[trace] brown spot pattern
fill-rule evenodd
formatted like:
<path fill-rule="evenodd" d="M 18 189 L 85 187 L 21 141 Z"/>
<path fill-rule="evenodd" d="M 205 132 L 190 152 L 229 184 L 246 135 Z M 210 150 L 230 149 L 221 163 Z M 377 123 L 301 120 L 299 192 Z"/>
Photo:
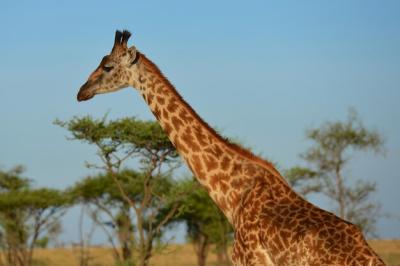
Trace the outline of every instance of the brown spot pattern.
<path fill-rule="evenodd" d="M 194 140 L 191 134 L 187 132 L 184 132 L 182 135 L 182 141 L 185 142 L 185 143 L 189 149 L 195 152 L 196 152 L 200 151 L 200 147 Z"/>
<path fill-rule="evenodd" d="M 217 174 L 212 176 L 211 175 L 209 183 L 213 190 L 215 191 L 219 189 L 223 194 L 225 194 L 227 193 L 229 188 L 229 184 L 228 182 L 230 178 L 227 175 L 223 174 Z"/>
<path fill-rule="evenodd" d="M 189 115 L 189 112 L 184 109 L 181 109 L 180 113 L 179 111 L 179 117 L 186 123 L 191 123 L 194 119 L 193 117 Z"/>
<path fill-rule="evenodd" d="M 167 110 L 171 113 L 173 113 L 177 110 L 178 106 L 177 102 L 174 100 L 170 100 L 167 106 Z"/>
<path fill-rule="evenodd" d="M 195 173 L 198 178 L 203 179 L 205 178 L 205 174 L 203 170 L 202 163 L 200 157 L 196 155 L 193 155 L 190 161 L 190 165 L 191 163 L 193 170 L 194 168 Z"/>
<path fill-rule="evenodd" d="M 208 154 L 203 154 L 202 157 L 204 163 L 206 167 L 206 170 L 209 172 L 213 170 L 217 169 L 218 165 L 218 163 L 213 156 L 212 156 Z"/>
<path fill-rule="evenodd" d="M 172 124 L 176 131 L 179 131 L 180 129 L 184 124 L 183 123 L 180 119 L 181 118 L 179 118 L 175 116 L 174 115 L 171 119 Z"/>
<path fill-rule="evenodd" d="M 163 97 L 159 96 L 157 96 L 157 101 L 160 105 L 164 105 L 165 103 L 165 99 Z"/>

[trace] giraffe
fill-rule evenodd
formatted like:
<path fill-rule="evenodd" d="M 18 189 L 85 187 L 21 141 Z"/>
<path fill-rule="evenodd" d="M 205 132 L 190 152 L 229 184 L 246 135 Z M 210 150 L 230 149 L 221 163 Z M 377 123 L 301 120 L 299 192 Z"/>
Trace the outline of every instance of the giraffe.
<path fill-rule="evenodd" d="M 111 53 L 103 57 L 99 65 L 81 87 L 77 96 L 78 101 L 89 100 L 97 94 L 108 93 L 128 87 L 132 87 L 138 90 L 163 129 L 201 185 L 224 214 L 234 229 L 234 244 L 232 254 L 232 262 L 236 265 L 384 265 L 383 262 L 369 246 L 358 228 L 354 225 L 336 216 L 313 205 L 294 192 L 273 165 L 223 138 L 205 122 L 200 117 L 180 95 L 155 64 L 133 46 L 128 47 L 127 43 L 131 34 L 127 31 L 116 31 L 114 43 Z"/>

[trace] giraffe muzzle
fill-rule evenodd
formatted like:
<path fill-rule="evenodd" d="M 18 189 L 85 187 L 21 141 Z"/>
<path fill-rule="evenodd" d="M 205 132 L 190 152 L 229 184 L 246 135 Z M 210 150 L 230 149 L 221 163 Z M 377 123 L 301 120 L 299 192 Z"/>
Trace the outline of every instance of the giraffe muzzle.
<path fill-rule="evenodd" d="M 82 85 L 77 95 L 77 99 L 80 103 L 80 101 L 85 101 L 90 99 L 94 97 L 95 93 L 91 90 L 89 85 L 87 81 L 86 83 Z"/>

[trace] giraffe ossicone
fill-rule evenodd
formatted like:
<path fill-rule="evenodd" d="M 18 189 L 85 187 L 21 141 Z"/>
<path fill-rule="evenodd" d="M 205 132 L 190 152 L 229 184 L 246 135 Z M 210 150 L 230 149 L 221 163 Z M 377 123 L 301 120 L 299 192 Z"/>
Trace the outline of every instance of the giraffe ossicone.
<path fill-rule="evenodd" d="M 235 236 L 232 258 L 234 265 L 384 265 L 383 261 L 378 257 L 365 240 L 359 229 L 354 225 L 336 216 L 313 205 L 295 193 L 272 164 L 259 158 L 248 151 L 224 139 L 205 123 L 180 95 L 155 64 L 133 46 L 128 47 L 127 43 L 131 34 L 127 31 L 116 31 L 113 50 L 102 59 L 99 65 L 80 89 L 77 98 L 80 101 L 92 99 L 96 94 L 113 92 L 130 86 L 138 90 L 181 156 L 188 165 L 201 185 L 207 190 L 209 195 L 222 211 L 234 228 Z"/>

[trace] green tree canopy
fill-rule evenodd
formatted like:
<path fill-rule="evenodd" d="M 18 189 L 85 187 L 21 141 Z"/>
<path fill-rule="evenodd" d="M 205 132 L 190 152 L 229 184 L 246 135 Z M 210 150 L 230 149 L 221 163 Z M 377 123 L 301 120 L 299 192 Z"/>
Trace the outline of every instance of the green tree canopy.
<path fill-rule="evenodd" d="M 122 163 L 122 161 L 135 153 L 141 153 L 145 157 L 158 157 L 163 156 L 163 163 L 166 163 L 177 158 L 178 155 L 173 145 L 157 122 L 140 120 L 133 117 L 107 121 L 106 117 L 99 119 L 95 119 L 89 116 L 75 117 L 68 121 L 55 120 L 55 124 L 67 129 L 73 135 L 70 139 L 84 142 L 95 145 L 100 149 L 101 155 L 106 157 L 113 154 L 116 163 Z M 116 157 L 118 152 L 122 152 L 122 157 Z"/>
<path fill-rule="evenodd" d="M 132 249 L 138 249 L 138 265 L 147 265 L 152 254 L 154 240 L 160 237 L 163 229 L 178 210 L 180 197 L 174 191 L 175 182 L 171 176 L 173 171 L 180 163 L 178 155 L 173 145 L 169 140 L 157 122 L 140 120 L 135 118 L 126 118 L 114 120 L 100 119 L 94 119 L 89 116 L 77 117 L 65 122 L 56 119 L 55 124 L 67 129 L 72 135 L 71 139 L 97 146 L 97 154 L 101 161 L 101 165 L 86 164 L 90 167 L 101 170 L 99 175 L 87 178 L 78 184 L 70 191 L 78 201 L 93 204 L 96 208 L 95 212 L 101 211 L 110 217 L 110 223 L 115 228 L 114 233 L 123 247 L 122 256 L 116 251 L 115 256 L 121 262 L 121 256 L 125 264 L 132 260 Z M 129 160 L 138 170 L 130 170 L 124 166 Z M 100 224 L 99 216 L 93 213 L 92 217 Z M 134 212 L 133 219 L 130 214 L 132 210 Z"/>
<path fill-rule="evenodd" d="M 31 265 L 34 247 L 40 236 L 46 232 L 50 232 L 55 225 L 58 225 L 60 217 L 64 214 L 66 209 L 71 203 L 71 198 L 62 191 L 46 188 L 33 189 L 31 180 L 21 177 L 23 171 L 23 167 L 17 167 L 7 172 L 0 170 L 0 245 L 5 251 L 6 261 L 11 265 Z"/>

